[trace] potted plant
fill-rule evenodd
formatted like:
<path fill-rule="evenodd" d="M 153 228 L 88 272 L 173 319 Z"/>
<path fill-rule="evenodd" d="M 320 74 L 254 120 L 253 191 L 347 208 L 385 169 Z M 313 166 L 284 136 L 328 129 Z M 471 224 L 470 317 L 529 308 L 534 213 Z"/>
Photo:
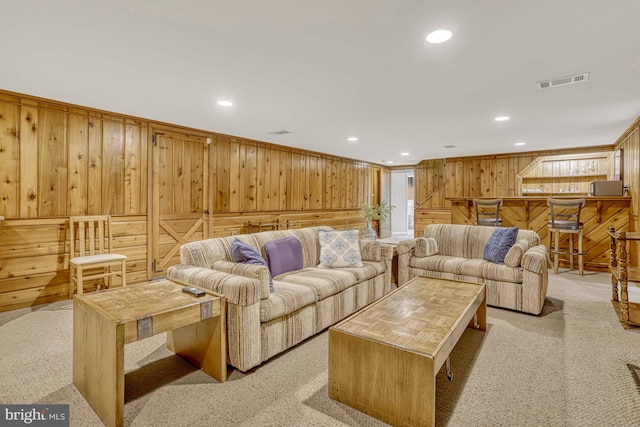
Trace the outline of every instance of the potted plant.
<path fill-rule="evenodd" d="M 396 206 L 390 205 L 388 202 L 384 201 L 380 204 L 376 205 L 369 205 L 368 203 L 364 203 L 361 209 L 361 216 L 367 220 L 367 226 L 365 230 L 363 230 L 361 237 L 364 239 L 370 239 L 374 240 L 377 238 L 377 234 L 372 225 L 372 221 L 376 220 L 379 221 L 384 221 L 391 215 L 392 209 Z"/>

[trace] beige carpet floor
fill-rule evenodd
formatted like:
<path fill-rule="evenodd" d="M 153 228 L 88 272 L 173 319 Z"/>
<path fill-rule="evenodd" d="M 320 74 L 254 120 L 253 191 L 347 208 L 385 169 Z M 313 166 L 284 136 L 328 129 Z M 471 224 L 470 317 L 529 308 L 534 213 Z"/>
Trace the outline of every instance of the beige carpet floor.
<path fill-rule="evenodd" d="M 467 330 L 451 355 L 453 382 L 448 382 L 442 370 L 437 377 L 437 426 L 640 426 L 640 332 L 625 330 L 620 326 L 610 303 L 610 279 L 608 274 L 589 273 L 582 278 L 572 271 L 550 276 L 550 287 L 542 316 L 533 316 L 502 309 L 488 308 L 488 331 Z M 327 335 L 325 331 L 245 374 L 233 370 L 227 383 L 220 384 L 166 349 L 164 334 L 127 345 L 125 352 L 126 388 L 125 426 L 379 426 L 383 423 L 327 398 Z M 95 426 L 101 423 L 72 383 L 72 305 L 70 300 L 56 303 L 0 314 L 0 403 L 70 403 L 71 426 Z"/>

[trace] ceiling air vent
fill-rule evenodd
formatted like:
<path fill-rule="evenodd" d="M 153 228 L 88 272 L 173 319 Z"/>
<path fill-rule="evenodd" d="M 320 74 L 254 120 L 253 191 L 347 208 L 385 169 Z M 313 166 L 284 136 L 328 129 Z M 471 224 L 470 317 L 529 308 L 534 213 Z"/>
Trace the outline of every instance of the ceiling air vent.
<path fill-rule="evenodd" d="M 452 148 L 458 148 L 454 145 L 446 145 L 442 147 L 447 148 L 449 149 Z"/>
<path fill-rule="evenodd" d="M 269 134 L 274 135 L 283 135 L 291 133 L 290 131 L 284 130 L 277 130 L 279 131 L 275 131 L 269 132 Z"/>
<path fill-rule="evenodd" d="M 575 75 L 563 77 L 550 80 L 541 81 L 536 83 L 538 89 L 543 89 L 566 85 L 588 81 L 589 73 L 583 73 Z"/>

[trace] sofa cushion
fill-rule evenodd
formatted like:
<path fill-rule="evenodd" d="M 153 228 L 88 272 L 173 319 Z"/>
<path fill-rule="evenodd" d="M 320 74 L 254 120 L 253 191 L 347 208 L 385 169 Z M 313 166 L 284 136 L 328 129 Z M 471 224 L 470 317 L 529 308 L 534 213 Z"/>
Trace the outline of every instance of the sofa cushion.
<path fill-rule="evenodd" d="M 320 262 L 318 267 L 325 268 L 356 267 L 362 267 L 362 259 L 360 251 L 359 234 L 359 230 L 329 231 L 319 230 L 320 254 Z"/>
<path fill-rule="evenodd" d="M 486 280 L 491 280 L 503 282 L 517 283 L 519 284 L 523 282 L 523 269 L 519 267 L 509 267 L 503 264 L 499 264 L 487 261 L 486 263 L 482 265 L 482 270 L 481 277 Z"/>
<path fill-rule="evenodd" d="M 506 228 L 496 228 L 486 243 L 484 250 L 483 257 L 484 260 L 491 261 L 497 263 L 504 263 L 505 256 L 514 243 L 515 243 L 518 232 L 518 227 L 508 227 Z"/>
<path fill-rule="evenodd" d="M 436 255 L 429 257 L 414 257 L 410 264 L 411 267 L 448 273 L 459 275 L 472 276 L 481 277 L 482 269 L 482 265 L 489 262 L 479 259 L 468 259 L 460 257 L 455 257 L 440 255 Z"/>
<path fill-rule="evenodd" d="M 317 268 L 307 268 L 302 270 L 286 273 L 276 277 L 277 281 L 292 283 L 308 286 L 316 290 L 317 299 L 320 300 L 336 294 L 350 287 L 385 273 L 385 262 L 364 262 L 362 267 L 344 268 L 337 269 Z"/>
<path fill-rule="evenodd" d="M 232 243 L 230 250 L 231 260 L 235 262 L 248 264 L 261 265 L 268 267 L 268 265 L 264 258 L 251 246 L 237 238 L 235 238 Z M 272 274 L 269 277 L 269 288 L 270 292 L 273 292 L 273 287 Z"/>
<path fill-rule="evenodd" d="M 318 239 L 318 230 L 333 230 L 332 228 L 324 226 L 319 227 L 310 227 L 297 229 L 277 230 L 254 233 L 250 235 L 255 242 L 254 247 L 264 249 L 267 242 L 293 236 L 297 238 L 301 242 L 304 262 L 303 267 L 304 268 L 317 266 L 319 262 L 320 246 Z M 266 254 L 262 254 L 264 255 L 266 259 Z"/>
<path fill-rule="evenodd" d="M 468 259 L 460 257 L 454 257 L 439 255 L 421 258 L 415 257 L 410 260 L 410 267 L 418 269 L 450 274 L 455 276 L 476 277 L 483 279 L 497 280 L 516 283 L 521 283 L 523 275 L 522 268 L 513 268 L 503 265 L 479 259 Z"/>
<path fill-rule="evenodd" d="M 475 276 L 465 276 L 449 273 L 429 270 L 425 270 L 418 268 L 410 268 L 411 276 L 412 277 L 422 276 L 427 277 L 450 280 L 457 281 L 463 281 L 465 282 L 483 284 L 485 279 Z"/>
<path fill-rule="evenodd" d="M 516 242 L 509 250 L 506 255 L 504 259 L 504 264 L 509 267 L 519 267 L 521 264 L 522 257 L 529 247 L 529 242 L 525 239 L 521 239 Z"/>
<path fill-rule="evenodd" d="M 291 271 L 298 270 L 303 268 L 303 255 L 301 242 L 294 236 L 271 241 L 265 243 L 265 252 L 267 261 L 271 274 L 275 276 Z"/>
<path fill-rule="evenodd" d="M 350 273 L 348 269 L 337 269 L 315 268 L 311 267 L 303 270 L 288 273 L 278 276 L 278 280 L 285 282 L 298 284 L 307 286 L 315 290 L 318 301 L 338 293 L 356 283 L 356 276 Z"/>
<path fill-rule="evenodd" d="M 424 234 L 424 238 L 433 237 L 437 241 L 438 249 L 438 254 L 442 255 L 468 258 L 471 259 L 482 259 L 485 245 L 487 241 L 495 229 L 494 227 L 478 226 L 471 226 L 459 224 L 429 224 L 425 227 Z"/>
<path fill-rule="evenodd" d="M 304 307 L 315 303 L 317 299 L 316 291 L 312 287 L 274 280 L 274 293 L 270 294 L 269 298 L 260 302 L 260 322 L 264 323 L 269 321 L 292 313 Z"/>

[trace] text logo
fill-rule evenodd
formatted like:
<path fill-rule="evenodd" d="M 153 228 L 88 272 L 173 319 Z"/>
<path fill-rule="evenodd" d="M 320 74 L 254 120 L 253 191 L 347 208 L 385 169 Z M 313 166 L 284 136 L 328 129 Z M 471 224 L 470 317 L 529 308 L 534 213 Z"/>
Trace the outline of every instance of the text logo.
<path fill-rule="evenodd" d="M 69 427 L 69 404 L 36 405 L 32 404 L 23 405 L 19 404 L 11 405 L 0 405 L 0 426 L 27 426 L 50 427 Z"/>

